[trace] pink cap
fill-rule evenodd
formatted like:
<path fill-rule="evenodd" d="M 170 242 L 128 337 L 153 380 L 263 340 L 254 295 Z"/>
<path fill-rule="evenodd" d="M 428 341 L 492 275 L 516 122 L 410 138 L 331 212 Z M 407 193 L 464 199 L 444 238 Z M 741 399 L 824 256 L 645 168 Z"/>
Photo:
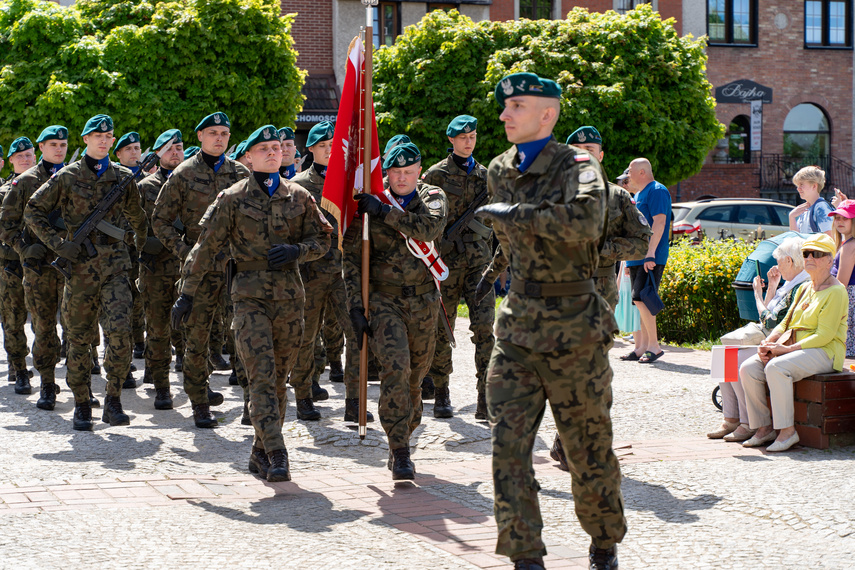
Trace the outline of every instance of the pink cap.
<path fill-rule="evenodd" d="M 855 218 L 855 200 L 844 200 L 838 204 L 838 208 L 827 215 L 830 217 L 836 215 L 840 215 L 849 219 Z"/>

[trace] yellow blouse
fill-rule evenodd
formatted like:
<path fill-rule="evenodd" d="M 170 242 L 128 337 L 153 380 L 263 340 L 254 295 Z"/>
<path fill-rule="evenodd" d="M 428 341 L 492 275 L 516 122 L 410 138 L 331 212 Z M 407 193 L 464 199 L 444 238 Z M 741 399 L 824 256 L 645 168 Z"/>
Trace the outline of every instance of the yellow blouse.
<path fill-rule="evenodd" d="M 814 348 L 822 348 L 833 362 L 834 371 L 841 371 L 845 354 L 845 344 L 847 329 L 849 297 L 846 288 L 839 284 L 815 293 L 812 281 L 806 281 L 800 288 L 796 295 L 787 315 L 773 331 L 781 334 L 786 330 L 784 326 L 788 322 L 788 328 L 795 330 L 796 341 L 803 349 Z"/>

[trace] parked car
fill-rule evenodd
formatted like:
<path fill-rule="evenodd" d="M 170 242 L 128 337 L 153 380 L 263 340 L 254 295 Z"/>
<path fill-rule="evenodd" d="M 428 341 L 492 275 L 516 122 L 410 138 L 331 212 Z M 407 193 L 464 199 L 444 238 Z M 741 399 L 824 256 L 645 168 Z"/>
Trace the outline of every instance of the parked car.
<path fill-rule="evenodd" d="M 745 239 L 754 234 L 758 227 L 763 230 L 767 239 L 789 230 L 788 214 L 795 206 L 773 200 L 757 198 L 715 198 L 689 202 L 672 203 L 672 238 L 687 235 L 702 229 L 705 236 L 712 238 L 732 236 Z"/>

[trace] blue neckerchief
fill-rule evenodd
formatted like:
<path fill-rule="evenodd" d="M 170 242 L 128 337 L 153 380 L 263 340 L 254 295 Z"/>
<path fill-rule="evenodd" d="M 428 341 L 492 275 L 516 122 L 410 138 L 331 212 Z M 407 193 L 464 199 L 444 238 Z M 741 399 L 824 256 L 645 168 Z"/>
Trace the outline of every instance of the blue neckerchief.
<path fill-rule="evenodd" d="M 107 169 L 110 164 L 109 156 L 99 160 L 91 159 L 91 161 L 89 165 L 97 177 L 100 178 Z"/>
<path fill-rule="evenodd" d="M 552 137 L 552 134 L 551 136 L 539 140 L 523 143 L 519 143 L 516 145 L 520 159 L 518 169 L 522 174 L 529 168 Z"/>
<path fill-rule="evenodd" d="M 171 175 L 173 171 L 171 170 L 166 169 L 161 166 L 160 169 L 164 177 L 168 179 Z"/>
<path fill-rule="evenodd" d="M 466 166 L 467 170 L 467 174 L 471 174 L 472 170 L 473 170 L 475 165 L 475 160 L 474 158 L 471 154 L 464 164 Z"/>
<path fill-rule="evenodd" d="M 280 176 L 278 172 L 269 173 L 261 184 L 266 188 L 271 198 L 275 192 L 278 188 L 280 184 Z"/>
<path fill-rule="evenodd" d="M 141 166 L 133 166 L 131 167 L 127 167 L 135 174 L 139 171 L 140 167 Z"/>
<path fill-rule="evenodd" d="M 325 178 L 327 170 L 327 166 L 323 166 L 317 163 L 313 163 L 312 166 L 319 175 Z"/>
<path fill-rule="evenodd" d="M 416 195 L 416 188 L 411 193 L 405 196 L 400 196 L 393 193 L 393 195 L 397 201 L 401 206 L 401 207 L 405 209 L 411 201 Z"/>
<path fill-rule="evenodd" d="M 224 163 L 226 158 L 225 154 L 222 154 L 214 165 L 213 169 L 216 173 L 223 164 Z"/>
<path fill-rule="evenodd" d="M 50 174 L 54 174 L 63 168 L 66 165 L 63 163 L 55 164 L 44 160 L 41 160 L 45 168 Z"/>
<path fill-rule="evenodd" d="M 294 164 L 288 166 L 280 168 L 280 176 L 284 176 L 288 180 L 292 179 L 296 174 L 296 169 Z"/>

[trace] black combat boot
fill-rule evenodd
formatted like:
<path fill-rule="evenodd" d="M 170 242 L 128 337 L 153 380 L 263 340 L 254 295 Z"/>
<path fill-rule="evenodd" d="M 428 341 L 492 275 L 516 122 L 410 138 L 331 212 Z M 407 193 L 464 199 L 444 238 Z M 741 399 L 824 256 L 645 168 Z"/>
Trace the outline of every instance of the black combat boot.
<path fill-rule="evenodd" d="M 24 370 L 16 372 L 15 386 L 14 390 L 16 394 L 27 395 L 32 394 L 32 388 L 28 372 L 25 368 Z"/>
<path fill-rule="evenodd" d="M 214 370 L 221 371 L 229 370 L 231 366 L 222 356 L 221 354 L 213 353 L 213 351 L 210 355 L 209 360 L 211 366 Z"/>
<path fill-rule="evenodd" d="M 141 359 L 144 357 L 145 347 L 145 342 L 138 342 L 134 343 L 133 350 L 133 359 Z"/>
<path fill-rule="evenodd" d="M 131 390 L 135 389 L 137 387 L 136 382 L 131 372 L 130 369 L 126 378 L 122 384 L 122 389 Z"/>
<path fill-rule="evenodd" d="M 102 416 L 102 421 L 108 423 L 112 426 L 130 425 L 129 416 L 123 412 L 121 402 L 119 397 L 107 395 L 104 402 L 104 408 Z"/>
<path fill-rule="evenodd" d="M 344 373 L 342 365 L 340 361 L 331 361 L 329 367 L 330 368 L 329 377 L 330 381 L 335 382 L 343 382 L 344 378 Z"/>
<path fill-rule="evenodd" d="M 148 367 L 146 367 L 144 373 L 143 380 L 143 384 L 152 384 L 154 383 L 151 371 Z"/>
<path fill-rule="evenodd" d="M 421 389 L 422 387 L 422 400 L 433 400 L 435 397 L 435 387 L 434 382 L 431 376 L 425 376 L 422 380 Z"/>
<path fill-rule="evenodd" d="M 156 388 L 154 407 L 158 410 L 168 410 L 173 409 L 173 400 L 169 386 L 161 388 Z"/>
<path fill-rule="evenodd" d="M 289 481 L 291 480 L 287 450 L 276 450 L 268 454 L 269 466 L 267 473 L 267 482 L 276 482 Z"/>
<path fill-rule="evenodd" d="M 43 382 L 41 386 L 40 395 L 36 405 L 40 409 L 51 411 L 54 410 L 56 401 L 56 396 L 60 391 L 59 386 L 54 382 Z"/>
<path fill-rule="evenodd" d="M 315 421 L 321 419 L 321 414 L 314 406 L 311 398 L 296 399 L 296 413 L 298 419 L 306 421 Z"/>
<path fill-rule="evenodd" d="M 485 393 L 480 391 L 477 396 L 476 406 L 476 410 L 474 415 L 475 419 L 482 420 L 487 420 L 487 409 Z"/>
<path fill-rule="evenodd" d="M 530 558 L 522 559 L 514 561 L 514 570 L 545 570 L 543 558 L 539 557 L 537 558 Z"/>
<path fill-rule="evenodd" d="M 450 393 L 449 388 L 435 388 L 435 400 L 433 412 L 435 418 L 453 418 L 453 409 L 450 400 Z"/>
<path fill-rule="evenodd" d="M 91 385 L 88 389 L 89 393 L 89 404 L 91 408 L 100 408 L 101 404 L 100 401 L 92 394 Z"/>
<path fill-rule="evenodd" d="M 91 375 L 101 375 L 101 368 L 97 352 L 98 351 L 92 350 L 91 355 L 92 353 L 92 362 Z"/>
<path fill-rule="evenodd" d="M 211 414 L 209 404 L 192 404 L 193 417 L 196 427 L 201 428 L 214 428 L 218 426 L 218 420 Z"/>
<path fill-rule="evenodd" d="M 312 396 L 312 401 L 323 401 L 329 399 L 329 394 L 327 390 L 321 387 L 317 381 L 313 381 L 311 386 Z"/>
<path fill-rule="evenodd" d="M 556 433 L 554 442 L 550 452 L 550 457 L 554 460 L 558 462 L 559 469 L 565 471 L 569 471 L 569 468 L 563 446 L 558 433 Z"/>
<path fill-rule="evenodd" d="M 91 407 L 87 401 L 82 403 L 76 403 L 73 418 L 73 429 L 80 431 L 92 431 L 93 428 L 92 413 Z"/>
<path fill-rule="evenodd" d="M 344 422 L 358 422 L 359 416 L 359 398 L 345 398 L 345 409 Z M 372 413 L 367 410 L 366 419 L 367 422 L 373 422 L 374 420 Z"/>
<path fill-rule="evenodd" d="M 245 400 L 244 404 L 243 413 L 241 420 L 241 424 L 244 425 L 251 426 L 252 424 L 249 412 L 249 402 Z"/>
<path fill-rule="evenodd" d="M 619 567 L 616 549 L 616 544 L 606 549 L 596 548 L 593 542 L 589 549 L 589 570 L 618 570 Z"/>
<path fill-rule="evenodd" d="M 211 406 L 217 406 L 221 405 L 224 401 L 223 393 L 215 392 L 209 387 L 207 388 L 208 400 L 209 400 L 208 405 Z"/>
<path fill-rule="evenodd" d="M 232 367 L 232 371 L 229 377 L 229 385 L 234 386 L 235 386 L 239 385 L 238 378 L 236 370 Z"/>
<path fill-rule="evenodd" d="M 174 368 L 175 372 L 183 372 L 184 353 L 179 353 L 177 355 L 176 353 Z"/>
<path fill-rule="evenodd" d="M 138 371 L 137 370 L 137 368 L 133 362 L 131 362 L 129 367 L 129 371 L 132 372 Z"/>
<path fill-rule="evenodd" d="M 250 473 L 259 474 L 262 478 L 266 479 L 268 474 L 270 463 L 264 449 L 253 446 L 251 450 L 248 467 Z"/>
<path fill-rule="evenodd" d="M 406 447 L 390 450 L 390 459 L 392 475 L 393 480 L 413 480 L 415 475 L 415 468 L 413 463 L 410 458 L 410 452 L 408 447 Z"/>

